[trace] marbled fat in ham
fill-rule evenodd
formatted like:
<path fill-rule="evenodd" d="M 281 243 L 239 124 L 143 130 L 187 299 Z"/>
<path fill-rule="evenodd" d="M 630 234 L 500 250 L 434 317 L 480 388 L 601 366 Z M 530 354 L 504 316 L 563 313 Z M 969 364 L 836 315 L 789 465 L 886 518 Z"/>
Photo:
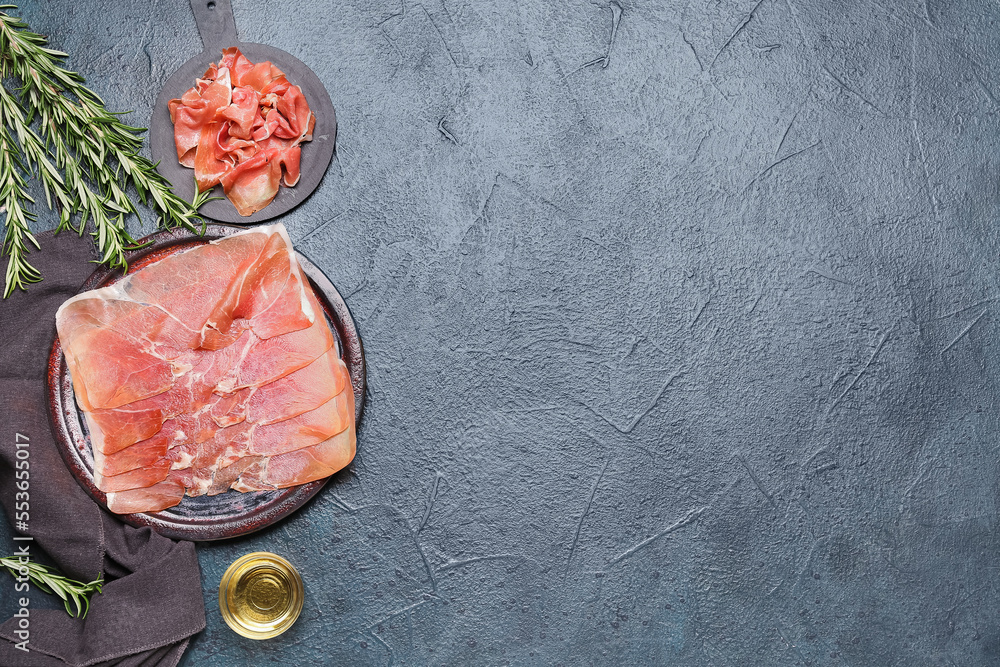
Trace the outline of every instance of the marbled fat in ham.
<path fill-rule="evenodd" d="M 277 194 L 281 182 L 292 188 L 299 180 L 301 143 L 311 140 L 315 119 L 300 88 L 290 83 L 282 71 L 269 62 L 252 63 L 234 46 L 224 50 L 220 62 L 211 65 L 202 78 L 180 98 L 169 101 L 169 112 L 175 128 L 175 143 L 180 164 L 194 169 L 198 189 L 203 192 L 221 183 L 226 195 L 242 216 L 249 216 L 267 206 Z"/>
<path fill-rule="evenodd" d="M 324 314 L 298 264 L 283 226 L 279 224 L 239 233 L 162 259 L 107 287 L 74 296 L 57 311 L 58 334 L 73 381 L 75 397 L 90 430 L 95 464 L 95 484 L 107 494 L 108 509 L 120 513 L 157 511 L 178 504 L 184 496 L 283 488 L 326 477 L 351 462 L 355 451 L 354 396 L 350 378 Z M 243 68 L 241 76 L 256 76 L 254 68 Z"/>

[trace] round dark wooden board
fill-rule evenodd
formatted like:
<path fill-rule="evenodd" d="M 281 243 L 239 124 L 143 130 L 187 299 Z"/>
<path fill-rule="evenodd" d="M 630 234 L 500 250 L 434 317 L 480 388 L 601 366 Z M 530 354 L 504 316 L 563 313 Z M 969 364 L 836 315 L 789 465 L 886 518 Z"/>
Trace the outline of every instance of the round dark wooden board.
<path fill-rule="evenodd" d="M 196 541 L 221 540 L 248 534 L 264 528 L 284 518 L 301 507 L 327 483 L 328 478 L 295 487 L 270 491 L 242 493 L 231 491 L 214 496 L 185 497 L 179 505 L 159 512 L 116 515 L 125 522 L 136 527 L 148 526 L 167 537 Z M 94 483 L 94 462 L 89 433 L 85 420 L 76 403 L 70 374 L 57 336 L 49 356 L 47 374 L 50 413 L 58 447 L 72 474 L 93 499 L 106 509 L 106 496 Z M 334 333 L 341 356 L 348 368 L 355 397 L 355 421 L 360 423 L 365 395 L 365 366 L 363 346 L 346 304 L 334 286 L 320 270 L 300 254 L 296 253 L 301 266 L 318 298 Z M 205 235 L 199 236 L 185 230 L 156 233 L 143 240 L 153 243 L 129 256 L 129 273 L 180 251 L 243 231 L 238 228 L 222 225 L 208 225 Z M 81 287 L 81 292 L 110 285 L 125 276 L 122 272 L 101 267 Z"/>
<path fill-rule="evenodd" d="M 220 44 L 187 61 L 165 83 L 159 94 L 151 116 L 149 137 L 151 150 L 159 172 L 170 181 L 178 195 L 188 201 L 192 200 L 195 192 L 194 171 L 178 163 L 174 137 L 174 126 L 169 116 L 168 100 L 181 97 L 204 73 L 210 64 L 221 60 L 223 48 L 235 46 L 253 62 L 270 61 L 285 73 L 290 83 L 300 87 L 316 118 L 312 141 L 302 143 L 299 182 L 293 187 L 280 186 L 277 195 L 268 206 L 249 216 L 241 216 L 231 202 L 225 198 L 221 185 L 214 187 L 213 195 L 221 198 L 205 203 L 198 212 L 216 221 L 238 224 L 259 223 L 282 215 L 304 201 L 319 185 L 333 157 L 337 131 L 336 114 L 331 100 L 323 84 L 311 69 L 291 54 L 267 45 L 235 41 Z"/>

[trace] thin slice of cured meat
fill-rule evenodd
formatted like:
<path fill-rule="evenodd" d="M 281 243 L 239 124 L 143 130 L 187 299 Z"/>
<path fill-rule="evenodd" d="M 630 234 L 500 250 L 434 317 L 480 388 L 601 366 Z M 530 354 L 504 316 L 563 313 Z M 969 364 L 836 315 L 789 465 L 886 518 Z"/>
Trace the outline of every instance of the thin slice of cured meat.
<path fill-rule="evenodd" d="M 249 87 L 239 87 L 232 90 L 232 105 L 222 110 L 220 115 L 232 122 L 228 129 L 228 135 L 234 139 L 240 139 L 247 140 L 251 138 L 251 132 L 254 120 L 259 112 L 260 93 Z M 231 146 L 220 143 L 221 148 L 225 151 L 233 150 Z M 223 140 L 229 138 L 224 136 Z"/>
<path fill-rule="evenodd" d="M 281 163 L 273 160 L 274 155 L 266 151 L 258 151 L 255 155 L 223 175 L 219 181 L 222 185 L 225 193 L 241 216 L 249 216 L 269 205 L 277 194 L 281 180 Z"/>
<path fill-rule="evenodd" d="M 95 450 L 108 457 L 138 442 L 148 439 L 160 432 L 164 423 L 185 413 L 193 405 L 213 402 L 213 387 L 194 382 L 202 375 L 193 367 L 166 392 L 116 408 L 86 411 L 85 416 Z"/>
<path fill-rule="evenodd" d="M 218 64 L 217 68 L 225 68 L 230 70 L 233 85 L 238 86 L 244 86 L 243 78 L 254 68 L 254 63 L 247 59 L 237 47 L 231 47 L 222 50 L 222 58 Z M 206 73 L 206 79 L 209 73 L 215 65 L 212 65 Z"/>
<path fill-rule="evenodd" d="M 167 104 L 171 119 L 175 125 L 175 141 L 179 163 L 188 167 L 195 167 L 195 150 L 202 141 L 202 131 L 205 126 L 215 121 L 233 102 L 233 91 L 229 70 L 224 68 L 220 70 L 212 70 L 212 80 L 200 80 L 199 84 L 189 90 L 179 99 L 172 100 Z"/>
<path fill-rule="evenodd" d="M 349 392 L 345 391 L 321 406 L 292 418 L 267 425 L 258 426 L 253 430 L 248 449 L 253 454 L 270 456 L 317 444 L 347 429 L 348 425 Z"/>
<path fill-rule="evenodd" d="M 110 511 L 119 514 L 123 514 L 160 511 L 179 504 L 185 493 L 185 485 L 177 480 L 169 479 L 151 486 L 119 492 L 112 492 L 107 494 L 107 506 Z"/>
<path fill-rule="evenodd" d="M 273 225 L 243 232 L 168 256 L 106 287 L 72 297 L 57 312 L 57 329 L 73 382 L 75 396 L 89 429 L 94 458 L 96 486 L 107 494 L 108 509 L 120 513 L 157 511 L 178 504 L 184 496 L 287 487 L 327 477 L 352 459 L 355 439 L 353 387 L 325 314 L 297 261 L 283 226 Z"/>
<path fill-rule="evenodd" d="M 99 470 L 102 476 L 111 477 L 137 469 L 160 465 L 160 461 L 165 461 L 172 442 L 170 435 L 161 431 L 115 453 L 106 455 L 95 449 L 93 453 L 95 460 L 95 470 Z"/>
<path fill-rule="evenodd" d="M 106 478 L 100 471 L 95 469 L 95 484 L 101 491 L 108 492 L 126 491 L 132 489 L 149 487 L 166 479 L 170 470 L 168 466 L 157 466 L 153 467 L 141 467 Z"/>
<path fill-rule="evenodd" d="M 281 70 L 268 61 L 253 64 L 236 47 L 224 49 L 220 61 L 211 65 L 200 80 L 181 97 L 169 101 L 168 108 L 174 125 L 177 156 L 182 165 L 193 168 L 198 190 L 205 191 L 221 184 L 225 194 L 242 216 L 249 216 L 269 205 L 277 194 L 282 183 L 291 188 L 298 182 L 301 144 L 311 140 L 316 120 L 300 87 L 289 82 Z"/>
<path fill-rule="evenodd" d="M 296 86 L 290 86 L 286 92 L 277 101 L 276 107 L 278 111 L 287 122 L 288 131 L 286 136 L 282 127 L 276 134 L 279 138 L 288 139 L 302 139 L 311 136 L 315 119 L 300 89 Z"/>
<path fill-rule="evenodd" d="M 257 424 L 269 424 L 296 416 L 321 405 L 340 394 L 346 389 L 350 390 L 349 379 L 336 348 L 332 348 L 313 362 L 297 371 L 277 380 L 259 386 L 247 399 L 245 411 L 248 419 Z"/>
<path fill-rule="evenodd" d="M 328 476 L 347 465 L 353 458 L 356 452 L 356 440 L 354 430 L 349 429 L 316 445 L 269 457 L 262 457 L 242 473 L 232 488 L 242 491 L 270 490 L 298 485 L 303 477 L 318 474 Z"/>

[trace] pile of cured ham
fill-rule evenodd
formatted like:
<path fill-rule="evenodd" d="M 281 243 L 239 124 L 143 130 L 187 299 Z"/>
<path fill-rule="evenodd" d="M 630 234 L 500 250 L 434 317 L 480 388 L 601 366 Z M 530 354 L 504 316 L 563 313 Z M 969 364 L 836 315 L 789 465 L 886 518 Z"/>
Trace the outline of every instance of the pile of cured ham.
<path fill-rule="evenodd" d="M 221 183 L 225 194 L 242 216 L 249 216 L 267 206 L 276 196 L 281 181 L 290 188 L 299 181 L 301 144 L 312 139 L 315 118 L 299 86 L 292 85 L 281 71 L 268 61 L 253 64 L 236 47 L 224 49 L 220 62 L 212 64 L 201 79 L 180 98 L 169 101 L 169 113 L 173 123 L 178 160 L 181 164 L 194 170 L 198 190 L 204 192 Z"/>
<path fill-rule="evenodd" d="M 96 486 L 107 494 L 107 508 L 116 513 L 152 512 L 177 505 L 184 496 L 213 495 L 232 489 L 242 492 L 290 487 L 326 477 L 347 465 L 355 454 L 354 395 L 348 371 L 340 357 L 331 328 L 297 260 L 282 224 L 253 229 L 167 256 L 107 287 L 79 294 L 63 304 L 57 314 L 57 331 L 72 379 L 77 403 L 84 414 L 92 439 Z"/>

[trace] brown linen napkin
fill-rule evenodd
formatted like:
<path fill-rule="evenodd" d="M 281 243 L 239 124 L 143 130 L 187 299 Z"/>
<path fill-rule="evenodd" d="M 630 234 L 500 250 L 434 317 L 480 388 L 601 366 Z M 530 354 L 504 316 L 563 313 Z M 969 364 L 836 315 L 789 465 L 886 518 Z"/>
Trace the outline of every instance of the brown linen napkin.
<path fill-rule="evenodd" d="M 43 273 L 43 282 L 0 302 L 0 405 L 4 410 L 0 428 L 0 500 L 9 521 L 14 526 L 16 433 L 27 436 L 30 468 L 30 504 L 28 529 L 14 532 L 34 539 L 0 546 L 0 553 L 12 553 L 27 544 L 32 555 L 44 551 L 66 576 L 89 582 L 104 572 L 103 594 L 93 595 L 86 619 L 73 619 L 63 610 L 30 610 L 28 653 L 15 648 L 18 618 L 12 618 L 0 627 L 0 644 L 0 665 L 7 667 L 86 667 L 173 667 L 178 663 L 192 635 L 204 629 L 206 621 L 197 559 L 193 542 L 175 542 L 147 529 L 128 527 L 102 509 L 80 488 L 58 453 L 50 424 L 45 376 L 47 360 L 55 335 L 55 312 L 64 301 L 75 294 L 96 266 L 91 263 L 96 258 L 88 236 L 81 238 L 71 233 L 37 235 L 43 251 L 31 253 L 30 260 Z M 14 580 L 3 573 L 0 585 L 14 587 Z M 27 595 L 35 599 L 46 594 L 32 587 Z"/>

